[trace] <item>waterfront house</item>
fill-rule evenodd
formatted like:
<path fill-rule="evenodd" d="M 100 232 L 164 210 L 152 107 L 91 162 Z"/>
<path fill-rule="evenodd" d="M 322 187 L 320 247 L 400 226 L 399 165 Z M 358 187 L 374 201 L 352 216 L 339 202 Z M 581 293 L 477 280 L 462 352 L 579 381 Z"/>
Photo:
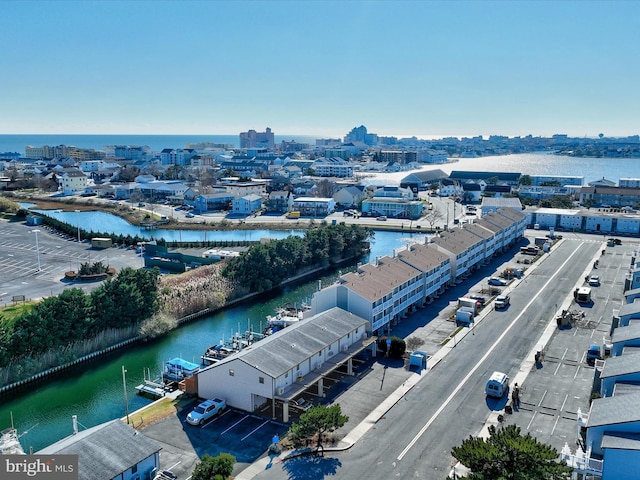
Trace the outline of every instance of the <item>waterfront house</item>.
<path fill-rule="evenodd" d="M 359 203 L 364 197 L 364 187 L 359 185 L 350 185 L 340 189 L 333 195 L 336 205 L 339 205 L 343 207 L 356 207 Z"/>
<path fill-rule="evenodd" d="M 465 229 L 459 228 L 443 232 L 432 239 L 431 245 L 435 246 L 440 251 L 448 255 L 450 260 L 451 276 L 452 281 L 460 282 L 473 270 L 479 267 L 485 260 L 484 248 L 485 240 L 470 232 Z"/>
<path fill-rule="evenodd" d="M 510 247 L 520 240 L 525 230 L 525 215 L 514 210 L 507 209 L 491 213 L 474 224 L 444 232 L 432 238 L 424 245 L 415 244 L 406 250 L 399 250 L 394 258 L 384 257 L 376 259 L 375 264 L 360 265 L 356 272 L 343 275 L 333 284 L 322 289 L 312 296 L 311 311 L 317 313 L 337 306 L 369 320 L 375 333 L 381 332 L 413 310 L 431 301 L 452 285 L 489 260 L 493 255 Z M 409 268 L 401 267 L 402 262 Z"/>
<path fill-rule="evenodd" d="M 372 329 L 376 334 L 387 329 L 391 323 L 397 321 L 403 316 L 415 305 L 422 305 L 425 300 L 423 289 L 423 272 L 405 262 L 400 258 L 385 257 L 377 258 L 375 264 L 360 265 L 356 272 L 351 272 L 341 276 L 338 282 L 315 293 L 311 303 L 311 311 L 315 313 L 337 306 L 362 317 L 370 320 Z"/>
<path fill-rule="evenodd" d="M 335 211 L 335 202 L 333 198 L 305 197 L 298 197 L 293 200 L 292 209 L 300 212 L 302 216 L 321 217 L 325 217 Z"/>
<path fill-rule="evenodd" d="M 284 213 L 290 211 L 292 207 L 293 203 L 293 196 L 290 191 L 282 190 L 274 191 L 269 193 L 268 199 L 265 204 L 268 212 L 277 213 Z"/>
<path fill-rule="evenodd" d="M 78 455 L 78 471 L 73 473 L 78 480 L 129 480 L 152 479 L 160 468 L 160 452 L 161 448 L 155 441 L 127 425 L 120 420 L 115 420 L 78 432 L 77 423 L 74 417 L 74 434 L 36 452 L 39 455 Z"/>
<path fill-rule="evenodd" d="M 84 192 L 88 182 L 87 176 L 80 170 L 76 168 L 67 168 L 57 174 L 57 177 L 61 190 L 64 195 L 72 195 Z"/>
<path fill-rule="evenodd" d="M 362 201 L 362 211 L 363 215 L 374 216 L 386 216 L 392 218 L 404 218 L 412 220 L 418 220 L 423 215 L 423 202 L 416 200 L 409 200 L 405 198 L 391 197 L 376 197 Z"/>
<path fill-rule="evenodd" d="M 230 209 L 234 198 L 233 194 L 217 192 L 219 193 L 201 194 L 196 197 L 194 201 L 195 209 L 200 212 L 223 211 Z"/>
<path fill-rule="evenodd" d="M 640 188 L 624 188 L 613 186 L 589 186 L 580 188 L 579 196 L 579 200 L 582 205 L 586 205 L 589 202 L 596 206 L 603 208 L 615 208 L 619 209 L 623 207 L 635 207 L 640 204 Z"/>
<path fill-rule="evenodd" d="M 352 357 L 370 345 L 370 323 L 365 319 L 339 308 L 332 308 L 295 323 L 221 361 L 201 370 L 196 376 L 198 395 L 203 398 L 223 398 L 229 406 L 251 412 L 271 406 L 271 416 L 276 417 L 276 406 L 283 406 L 283 421 L 289 422 L 289 403 L 310 388 L 320 397 L 324 396 L 324 378 L 340 366 L 346 364 L 348 375 L 353 372 Z"/>
<path fill-rule="evenodd" d="M 262 206 L 262 196 L 254 194 L 250 194 L 240 197 L 234 198 L 232 205 L 232 213 L 236 215 L 249 215 L 258 211 Z"/>

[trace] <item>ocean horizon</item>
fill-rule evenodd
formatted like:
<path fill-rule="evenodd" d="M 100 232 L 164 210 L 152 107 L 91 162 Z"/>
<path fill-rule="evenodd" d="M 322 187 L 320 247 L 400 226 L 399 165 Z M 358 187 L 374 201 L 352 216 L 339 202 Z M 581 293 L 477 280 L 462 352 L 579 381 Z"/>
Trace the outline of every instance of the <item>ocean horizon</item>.
<path fill-rule="evenodd" d="M 24 155 L 26 146 L 41 146 L 46 145 L 53 146 L 62 145 L 103 150 L 105 146 L 116 145 L 147 146 L 153 151 L 160 151 L 165 148 L 185 148 L 186 143 L 210 142 L 220 144 L 229 144 L 235 147 L 239 147 L 239 134 L 233 135 L 209 135 L 195 134 L 191 135 L 137 134 L 126 135 L 110 134 L 0 134 L 0 153 L 15 152 Z M 293 141 L 315 145 L 315 140 L 323 137 L 310 135 L 273 135 L 276 144 L 286 141 Z"/>

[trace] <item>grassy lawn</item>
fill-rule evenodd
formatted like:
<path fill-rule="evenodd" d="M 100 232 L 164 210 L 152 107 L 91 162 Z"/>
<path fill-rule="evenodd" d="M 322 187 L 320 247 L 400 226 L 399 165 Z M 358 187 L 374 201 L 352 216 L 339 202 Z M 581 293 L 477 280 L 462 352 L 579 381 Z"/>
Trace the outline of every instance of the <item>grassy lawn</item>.
<path fill-rule="evenodd" d="M 9 305 L 4 307 L 0 308 L 0 318 L 6 321 L 12 321 L 24 313 L 28 312 L 37 302 L 25 302 L 17 304 Z"/>
<path fill-rule="evenodd" d="M 152 404 L 145 408 L 135 412 L 129 415 L 131 423 L 136 429 L 142 429 L 146 426 L 150 425 L 160 420 L 178 412 L 186 405 L 191 403 L 193 399 L 182 396 L 176 399 L 164 398 Z"/>

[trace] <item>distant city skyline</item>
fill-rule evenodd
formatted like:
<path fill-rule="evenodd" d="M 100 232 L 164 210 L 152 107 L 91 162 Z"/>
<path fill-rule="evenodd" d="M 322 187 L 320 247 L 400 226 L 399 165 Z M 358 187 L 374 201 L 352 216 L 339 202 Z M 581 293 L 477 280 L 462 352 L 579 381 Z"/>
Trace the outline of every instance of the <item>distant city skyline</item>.
<path fill-rule="evenodd" d="M 260 132 L 270 127 L 276 135 L 307 135 L 322 138 L 343 138 L 352 128 L 362 125 L 377 135 L 429 139 L 498 135 L 513 136 L 566 134 L 573 137 L 618 137 L 640 134 L 640 98 L 637 94 L 640 2 L 630 1 L 372 1 L 172 1 L 0 1 L 3 76 L 0 82 L 0 134 L 154 134 L 235 135 L 252 129 Z"/>

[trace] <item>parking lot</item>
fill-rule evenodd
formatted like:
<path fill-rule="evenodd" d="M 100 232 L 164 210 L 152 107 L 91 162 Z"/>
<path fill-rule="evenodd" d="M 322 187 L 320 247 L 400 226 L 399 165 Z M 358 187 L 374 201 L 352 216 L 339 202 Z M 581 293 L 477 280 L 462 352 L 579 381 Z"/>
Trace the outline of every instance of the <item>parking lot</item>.
<path fill-rule="evenodd" d="M 0 292 L 1 304 L 10 303 L 13 297 L 22 295 L 27 299 L 35 299 L 47 295 L 57 295 L 67 288 L 76 287 L 88 291 L 100 283 L 68 282 L 63 278 L 66 271 L 79 269 L 80 264 L 100 262 L 114 267 L 118 270 L 126 266 L 139 266 L 143 263 L 133 250 L 122 248 L 112 248 L 101 250 L 93 249 L 88 241 L 78 242 L 76 238 L 65 236 L 42 226 L 28 226 L 23 223 L 1 221 L 0 226 Z"/>
<path fill-rule="evenodd" d="M 585 271 L 585 286 L 590 275 L 599 274 L 600 284 L 591 286 L 593 303 L 587 304 L 577 304 L 571 296 L 558 309 L 573 312 L 572 321 L 561 327 L 554 328 L 551 336 L 543 351 L 540 363 L 523 364 L 521 368 L 527 368 L 526 380 L 521 387 L 521 407 L 511 415 L 505 415 L 505 423 L 517 424 L 525 434 L 529 432 L 540 441 L 550 444 L 559 451 L 567 444 L 574 450 L 579 436 L 578 411 L 585 415 L 589 413 L 591 392 L 599 390 L 599 386 L 595 380 L 595 370 L 593 362 L 587 362 L 586 353 L 590 344 L 594 343 L 602 346 L 609 335 L 613 310 L 620 307 L 623 300 L 624 270 L 629 266 L 635 245 L 626 240 L 625 244 L 606 248 L 605 254 L 600 256 L 597 269 L 589 265 Z M 593 238 L 594 243 L 602 243 L 601 239 Z M 555 327 L 553 319 L 549 328 Z"/>
<path fill-rule="evenodd" d="M 229 453 L 237 459 L 236 468 L 243 468 L 260 457 L 269 447 L 275 436 L 282 436 L 288 428 L 284 423 L 274 421 L 269 418 L 251 414 L 228 408 L 201 426 L 192 426 L 186 422 L 186 415 L 200 402 L 196 398 L 180 410 L 177 415 L 171 415 L 152 425 L 145 427 L 143 431 L 144 435 L 153 439 L 161 445 L 161 464 L 163 469 L 169 469 L 181 479 L 187 479 L 203 455 L 208 454 L 214 457 L 222 453 Z"/>

